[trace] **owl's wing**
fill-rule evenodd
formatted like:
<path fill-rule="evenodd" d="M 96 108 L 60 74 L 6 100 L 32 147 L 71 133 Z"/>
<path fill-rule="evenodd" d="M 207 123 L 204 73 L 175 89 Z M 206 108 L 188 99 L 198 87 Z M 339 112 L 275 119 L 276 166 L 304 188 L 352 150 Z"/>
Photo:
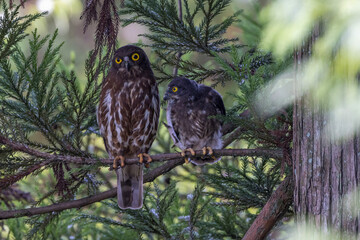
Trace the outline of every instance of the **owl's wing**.
<path fill-rule="evenodd" d="M 216 90 L 212 89 L 211 89 L 208 94 L 207 98 L 208 98 L 210 103 L 215 107 L 218 116 L 220 114 L 224 116 L 226 115 L 226 112 L 224 104 L 221 96 Z"/>
<path fill-rule="evenodd" d="M 218 129 L 223 123 L 217 119 L 211 117 L 218 115 L 225 115 L 226 113 L 225 107 L 221 96 L 218 92 L 207 86 L 201 85 L 199 93 L 201 95 L 200 100 L 195 103 L 190 115 L 190 119 L 192 123 L 191 128 L 192 134 L 197 136 L 200 139 L 211 137 Z"/>

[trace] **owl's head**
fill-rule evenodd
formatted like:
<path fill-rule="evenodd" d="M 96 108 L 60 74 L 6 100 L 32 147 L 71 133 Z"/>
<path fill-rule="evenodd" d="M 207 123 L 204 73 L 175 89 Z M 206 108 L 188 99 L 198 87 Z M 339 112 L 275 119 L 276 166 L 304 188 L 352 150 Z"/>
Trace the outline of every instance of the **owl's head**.
<path fill-rule="evenodd" d="M 188 79 L 184 77 L 175 77 L 169 84 L 166 92 L 164 96 L 164 101 L 171 100 L 176 100 L 181 98 L 185 96 L 189 98 L 189 99 L 194 98 L 197 96 L 198 89 L 198 85 L 195 81 Z"/>
<path fill-rule="evenodd" d="M 140 70 L 150 69 L 150 64 L 146 54 L 142 49 L 136 46 L 132 45 L 126 45 L 116 50 L 116 51 L 113 58 L 112 65 L 116 70 L 123 70 L 129 72 L 133 69 Z"/>

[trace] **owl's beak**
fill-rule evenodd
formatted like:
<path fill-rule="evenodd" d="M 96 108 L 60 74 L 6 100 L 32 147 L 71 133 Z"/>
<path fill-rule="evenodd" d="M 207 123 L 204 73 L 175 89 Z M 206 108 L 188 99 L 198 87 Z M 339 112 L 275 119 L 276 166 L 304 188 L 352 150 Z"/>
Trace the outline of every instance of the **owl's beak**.
<path fill-rule="evenodd" d="M 129 63 L 130 62 L 128 57 L 126 57 L 128 56 L 124 57 L 124 64 L 127 71 L 129 71 L 130 66 Z"/>

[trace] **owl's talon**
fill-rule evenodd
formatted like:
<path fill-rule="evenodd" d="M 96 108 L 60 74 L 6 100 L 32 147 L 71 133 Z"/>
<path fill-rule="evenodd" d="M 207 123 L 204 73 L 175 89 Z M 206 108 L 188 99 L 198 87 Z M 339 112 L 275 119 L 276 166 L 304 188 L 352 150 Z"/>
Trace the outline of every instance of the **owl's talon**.
<path fill-rule="evenodd" d="M 184 157 L 186 156 L 186 151 L 189 151 L 193 157 L 194 156 L 196 155 L 195 151 L 191 148 L 188 148 L 181 151 L 181 156 Z"/>
<path fill-rule="evenodd" d="M 186 153 L 186 150 L 182 150 L 181 152 L 181 156 L 184 157 L 185 157 Z"/>
<path fill-rule="evenodd" d="M 147 163 L 151 163 L 152 161 L 152 159 L 150 155 L 149 154 L 145 154 L 143 155 L 147 157 Z"/>
<path fill-rule="evenodd" d="M 113 169 L 115 169 L 116 171 L 117 167 L 117 158 L 118 157 L 114 158 L 113 163 Z"/>
<path fill-rule="evenodd" d="M 185 149 L 181 151 L 181 156 L 184 157 L 185 157 L 186 153 L 186 151 L 190 152 L 192 156 L 195 156 L 196 154 L 194 150 L 195 149 L 189 148 Z"/>
<path fill-rule="evenodd" d="M 120 156 L 120 165 L 122 169 L 125 165 L 125 158 L 122 156 Z"/>
<path fill-rule="evenodd" d="M 113 169 L 115 169 L 115 171 L 118 167 L 117 161 L 120 160 L 120 166 L 123 167 L 125 166 L 125 160 L 124 156 L 116 156 L 113 161 Z"/>
<path fill-rule="evenodd" d="M 208 149 L 209 153 L 209 155 L 213 156 L 211 155 L 213 155 L 213 151 L 211 147 L 205 147 Z"/>
<path fill-rule="evenodd" d="M 145 165 L 146 168 L 149 168 L 150 166 L 151 161 L 152 163 L 152 159 L 150 155 L 145 153 L 145 154 L 143 155 L 147 157 L 147 161 Z"/>
<path fill-rule="evenodd" d="M 188 148 L 181 151 L 181 156 L 183 157 L 185 157 L 185 164 L 186 162 L 186 164 L 190 162 L 188 157 L 186 157 L 184 156 L 186 156 L 186 151 L 189 151 L 193 157 L 194 156 L 196 155 L 195 151 L 191 148 Z"/>
<path fill-rule="evenodd" d="M 213 155 L 213 151 L 211 147 L 204 147 L 202 148 L 203 154 L 204 155 L 206 155 L 207 149 L 209 151 L 208 155 L 212 156 Z"/>
<path fill-rule="evenodd" d="M 142 164 L 143 162 L 143 155 L 145 155 L 141 153 L 139 154 L 138 155 L 139 159 L 139 163 Z"/>
<path fill-rule="evenodd" d="M 203 147 L 202 150 L 202 154 L 205 155 L 206 155 L 206 154 L 207 150 L 206 152 L 207 148 L 205 147 Z"/>
<path fill-rule="evenodd" d="M 150 155 L 146 153 L 141 153 L 138 155 L 139 159 L 139 163 L 142 164 L 143 162 L 143 158 L 144 156 L 147 157 L 147 160 L 145 164 L 145 167 L 148 168 L 150 167 L 150 163 L 152 162 L 152 159 Z"/>
<path fill-rule="evenodd" d="M 189 148 L 185 150 L 191 151 L 190 152 L 193 157 L 194 156 L 196 155 L 195 151 L 191 148 Z"/>

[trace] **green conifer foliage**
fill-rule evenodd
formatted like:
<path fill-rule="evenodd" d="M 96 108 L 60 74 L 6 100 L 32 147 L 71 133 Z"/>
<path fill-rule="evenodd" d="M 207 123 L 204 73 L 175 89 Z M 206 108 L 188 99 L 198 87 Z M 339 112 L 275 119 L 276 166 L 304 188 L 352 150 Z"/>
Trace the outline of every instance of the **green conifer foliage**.
<path fill-rule="evenodd" d="M 62 44 L 56 45 L 55 41 L 58 35 L 56 30 L 54 34 L 41 37 L 35 28 L 28 38 L 24 31 L 31 23 L 31 22 L 45 14 L 27 15 L 23 17 L 18 16 L 19 5 L 10 11 L 4 1 L 3 3 L 4 15 L 1 19 L 1 40 L 4 44 L 0 48 L 2 57 L 0 61 L 0 133 L 11 140 L 25 144 L 30 147 L 52 154 L 63 154 L 75 156 L 90 156 L 86 144 L 87 137 L 97 129 L 95 110 L 99 92 L 98 77 L 94 69 L 104 67 L 86 62 L 86 75 L 87 79 L 85 87 L 82 91 L 74 72 L 60 71 L 61 59 L 59 52 Z M 97 181 L 92 180 L 87 167 L 77 168 L 60 162 L 50 164 L 43 160 L 33 156 L 21 154 L 4 146 L 0 150 L 1 157 L 0 162 L 1 169 L 0 188 L 5 189 L 26 176 L 37 174 L 46 169 L 52 169 L 57 181 L 56 191 L 51 191 L 42 198 L 39 202 L 49 198 L 56 192 L 60 194 L 62 200 L 72 198 L 84 181 L 91 182 L 89 187 L 93 188 Z M 28 51 L 21 48 L 17 43 L 22 40 L 28 40 Z M 37 138 L 31 136 L 38 133 Z"/>

